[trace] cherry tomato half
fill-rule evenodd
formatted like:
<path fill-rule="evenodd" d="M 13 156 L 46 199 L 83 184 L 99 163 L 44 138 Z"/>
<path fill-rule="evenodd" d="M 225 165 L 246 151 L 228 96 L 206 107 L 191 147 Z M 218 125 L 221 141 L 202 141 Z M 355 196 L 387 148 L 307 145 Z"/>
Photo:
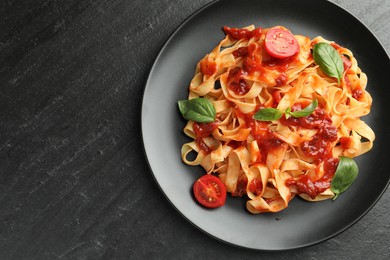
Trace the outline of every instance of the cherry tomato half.
<path fill-rule="evenodd" d="M 273 57 L 281 59 L 282 58 L 287 58 L 292 56 L 299 51 L 299 45 L 294 35 L 287 31 L 279 28 L 274 28 L 269 30 L 266 34 L 265 41 L 265 48 L 269 55 Z"/>
<path fill-rule="evenodd" d="M 226 188 L 222 182 L 219 178 L 215 176 L 210 174 L 206 174 L 201 177 L 197 180 L 195 182 L 193 186 L 193 190 L 195 197 L 199 203 L 206 207 L 211 208 L 216 208 L 221 206 L 225 204 L 226 198 Z"/>

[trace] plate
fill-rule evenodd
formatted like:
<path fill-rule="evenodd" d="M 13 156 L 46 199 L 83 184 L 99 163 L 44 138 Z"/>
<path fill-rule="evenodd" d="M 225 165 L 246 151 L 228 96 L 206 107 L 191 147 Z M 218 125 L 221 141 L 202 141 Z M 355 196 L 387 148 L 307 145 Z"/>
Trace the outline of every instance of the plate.
<path fill-rule="evenodd" d="M 321 1 L 303 0 L 296 1 L 286 0 L 250 0 L 240 1 L 228 0 L 214 2 L 202 8 L 182 23 L 165 44 L 158 56 L 150 72 L 145 88 L 142 106 L 142 133 L 145 152 L 153 175 L 163 193 L 176 209 L 190 222 L 211 236 L 224 242 L 246 248 L 270 251 L 277 251 L 303 247 L 315 244 L 337 235 L 355 223 L 370 210 L 387 188 L 390 176 L 388 172 L 390 165 L 386 151 L 390 145 L 389 132 L 390 113 L 385 109 L 390 90 L 386 71 L 390 71 L 390 58 L 375 36 L 358 19 L 342 8 L 325 0 Z M 191 190 L 193 182 L 204 173 L 203 169 L 185 165 L 181 160 L 180 151 L 182 144 L 190 140 L 182 132 L 185 123 L 178 111 L 177 100 L 187 99 L 189 83 L 193 76 L 196 64 L 205 54 L 210 52 L 224 36 L 221 26 L 243 27 L 251 24 L 260 27 L 285 26 L 295 34 L 302 34 L 311 38 L 320 35 L 350 49 L 357 59 L 361 68 L 368 76 L 368 89 L 374 100 L 370 115 L 363 118 L 373 129 L 377 137 L 372 151 L 355 159 L 361 172 L 354 184 L 335 201 L 330 200 L 316 203 L 307 202 L 297 198 L 293 199 L 288 208 L 282 212 L 253 215 L 245 210 L 245 199 L 228 196 L 225 206 L 212 210 L 201 207 L 194 200 Z"/>

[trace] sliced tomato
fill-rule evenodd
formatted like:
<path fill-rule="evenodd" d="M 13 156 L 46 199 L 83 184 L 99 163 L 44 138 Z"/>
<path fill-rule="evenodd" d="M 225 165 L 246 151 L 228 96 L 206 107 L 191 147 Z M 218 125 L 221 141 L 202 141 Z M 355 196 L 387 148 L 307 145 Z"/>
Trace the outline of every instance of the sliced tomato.
<path fill-rule="evenodd" d="M 219 178 L 215 176 L 210 174 L 206 174 L 201 177 L 197 180 L 195 182 L 193 186 L 193 190 L 195 197 L 199 203 L 206 207 L 211 208 L 216 208 L 221 206 L 225 204 L 226 198 L 226 188 L 222 182 Z"/>
<path fill-rule="evenodd" d="M 278 28 L 274 28 L 269 30 L 266 34 L 265 41 L 265 48 L 269 55 L 273 57 L 281 59 L 290 57 L 296 54 L 299 50 L 299 45 L 296 39 L 293 34 L 285 30 Z"/>

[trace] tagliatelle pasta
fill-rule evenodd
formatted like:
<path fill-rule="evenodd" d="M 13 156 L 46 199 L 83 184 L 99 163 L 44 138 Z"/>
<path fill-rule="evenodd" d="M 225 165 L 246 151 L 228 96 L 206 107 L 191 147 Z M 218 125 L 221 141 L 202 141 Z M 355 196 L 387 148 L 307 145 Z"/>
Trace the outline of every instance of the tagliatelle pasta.
<path fill-rule="evenodd" d="M 367 76 L 359 67 L 356 59 L 350 50 L 320 36 L 313 39 L 300 35 L 292 35 L 296 39 L 298 51 L 292 54 L 282 54 L 283 49 L 278 50 L 281 54 L 275 56 L 265 43 L 267 35 L 277 41 L 277 37 L 267 34 L 271 30 L 289 31 L 286 27 L 256 28 L 252 25 L 241 29 L 224 27 L 226 36 L 212 51 L 204 56 L 197 64 L 194 76 L 190 83 L 188 99 L 203 98 L 212 102 L 216 113 L 215 120 L 210 123 L 199 123 L 189 120 L 182 131 L 193 140 L 182 145 L 181 158 L 188 165 L 203 167 L 206 173 L 218 176 L 226 188 L 227 192 L 234 196 L 247 196 L 246 208 L 252 213 L 277 212 L 286 208 L 291 200 L 297 195 L 308 201 L 319 201 L 335 197 L 330 185 L 338 164 L 340 156 L 352 158 L 369 151 L 373 146 L 375 135 L 369 126 L 359 118 L 370 113 L 372 98 L 366 90 Z M 329 76 L 315 62 L 313 56 L 313 46 L 322 42 L 327 43 L 335 49 L 343 62 L 343 70 L 339 77 Z M 262 108 L 273 108 L 284 113 L 279 119 L 267 121 L 257 120 L 253 116 Z M 315 99 L 319 104 L 310 115 L 300 117 L 288 116 L 288 111 L 301 111 L 311 104 Z"/>

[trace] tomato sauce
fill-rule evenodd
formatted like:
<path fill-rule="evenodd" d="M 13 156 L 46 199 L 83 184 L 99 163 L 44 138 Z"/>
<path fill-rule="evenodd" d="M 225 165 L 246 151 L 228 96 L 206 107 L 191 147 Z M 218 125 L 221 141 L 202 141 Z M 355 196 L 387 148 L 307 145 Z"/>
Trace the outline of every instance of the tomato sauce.
<path fill-rule="evenodd" d="M 217 65 L 215 61 L 213 60 L 203 59 L 200 63 L 200 69 L 203 74 L 208 75 L 213 75 L 217 70 Z"/>
<path fill-rule="evenodd" d="M 229 100 L 226 100 L 229 106 L 233 108 L 236 108 L 237 106 L 235 103 Z"/>
<path fill-rule="evenodd" d="M 303 193 L 308 194 L 311 198 L 315 198 L 319 194 L 325 191 L 329 186 L 338 164 L 338 158 L 333 158 L 332 153 L 333 142 L 337 141 L 337 128 L 332 123 L 331 119 L 324 109 L 317 107 L 315 111 L 310 115 L 306 117 L 301 117 L 297 118 L 291 117 L 287 119 L 284 117 L 281 118 L 281 123 L 288 126 L 296 126 L 308 129 L 318 129 L 317 133 L 308 141 L 304 141 L 301 145 L 301 149 L 305 156 L 313 158 L 317 163 L 324 162 L 324 174 L 319 180 L 312 180 L 309 176 L 305 175 L 300 176 L 297 180 L 291 179 L 285 183 L 289 186 L 295 186 L 299 193 Z M 300 110 L 304 108 L 304 104 L 297 103 L 292 107 L 292 111 Z"/>
<path fill-rule="evenodd" d="M 301 148 L 304 154 L 309 157 L 313 158 L 317 161 L 323 161 L 328 158 L 332 157 L 332 143 L 337 140 L 337 129 L 332 123 L 331 119 L 322 108 L 317 108 L 314 112 L 308 116 L 299 118 L 291 117 L 287 119 L 284 117 L 280 118 L 281 123 L 287 126 L 296 126 L 308 129 L 317 129 L 318 131 L 311 140 L 305 141 L 301 144 Z M 292 107 L 292 111 L 295 111 L 303 109 L 303 104 L 296 104 Z"/>
<path fill-rule="evenodd" d="M 256 43 L 250 43 L 247 47 L 247 52 L 248 52 L 243 64 L 244 67 L 247 72 L 252 75 L 256 72 L 261 72 L 262 68 L 261 61 L 262 63 L 261 51 L 261 47 Z"/>
<path fill-rule="evenodd" d="M 353 90 L 352 93 L 352 97 L 356 99 L 357 100 L 359 100 L 362 95 L 364 94 L 364 90 L 361 89 L 361 88 L 357 88 Z"/>
<path fill-rule="evenodd" d="M 247 29 L 243 28 L 232 28 L 224 25 L 223 30 L 227 36 L 228 35 L 234 39 L 240 40 L 241 39 L 246 39 L 248 40 L 253 37 L 260 38 L 261 34 L 262 34 L 262 30 L 261 28 L 257 28 L 251 31 Z"/>
<path fill-rule="evenodd" d="M 344 79 L 345 87 L 348 89 L 346 90 L 351 90 L 351 83 L 347 74 L 344 75 Z"/>
<path fill-rule="evenodd" d="M 282 98 L 282 93 L 280 91 L 276 90 L 277 91 L 273 91 L 271 94 L 273 99 L 272 106 L 274 108 L 276 108 L 280 102 Z"/>
<path fill-rule="evenodd" d="M 301 175 L 297 180 L 291 179 L 287 180 L 286 183 L 287 186 L 295 186 L 299 193 L 304 193 L 308 195 L 313 199 L 319 194 L 323 192 L 330 187 L 330 184 L 339 163 L 339 159 L 335 158 L 328 158 L 324 163 L 324 172 L 323 176 L 319 179 L 314 181 L 306 175 Z"/>
<path fill-rule="evenodd" d="M 257 196 L 261 194 L 263 190 L 263 185 L 261 180 L 257 178 L 255 178 L 249 183 L 248 188 L 248 190 Z"/>
<path fill-rule="evenodd" d="M 292 62 L 296 59 L 298 55 L 297 54 L 288 58 L 279 59 L 275 58 L 271 58 L 262 62 L 262 64 L 265 68 L 278 71 L 281 72 L 286 72 Z"/>
<path fill-rule="evenodd" d="M 343 150 L 349 149 L 351 147 L 352 141 L 349 137 L 340 137 L 339 142 L 340 140 L 340 145 Z"/>
<path fill-rule="evenodd" d="M 204 142 L 203 138 L 211 135 L 214 130 L 218 127 L 218 123 L 216 122 L 213 122 L 209 123 L 194 123 L 193 128 L 194 134 L 195 132 L 196 137 L 195 141 L 199 149 L 203 151 L 208 154 L 209 153 L 212 151 L 210 147 L 209 148 L 205 142 Z"/>
<path fill-rule="evenodd" d="M 195 141 L 197 145 L 200 150 L 206 152 L 204 153 L 208 154 L 212 152 L 212 149 L 208 146 L 207 145 L 204 141 L 203 138 L 199 138 L 195 139 Z"/>
<path fill-rule="evenodd" d="M 236 149 L 242 146 L 246 146 L 246 141 L 239 141 L 231 140 L 233 141 L 229 141 L 228 146 L 233 147 L 231 148 Z"/>
<path fill-rule="evenodd" d="M 277 87 L 278 86 L 283 86 L 287 84 L 288 80 L 289 79 L 287 74 L 283 72 L 275 79 Z"/>
<path fill-rule="evenodd" d="M 333 42 L 329 44 L 331 45 L 331 46 L 337 50 L 342 47 L 338 44 L 334 42 Z"/>
<path fill-rule="evenodd" d="M 243 77 L 248 74 L 244 71 L 244 70 L 238 67 L 235 68 L 229 71 L 228 77 L 227 82 L 228 80 L 228 88 L 236 94 L 239 95 L 244 95 L 249 92 L 250 88 L 250 87 L 246 82 Z"/>
<path fill-rule="evenodd" d="M 275 148 L 279 147 L 285 143 L 277 137 L 268 127 L 267 123 L 259 121 L 253 119 L 253 114 L 246 114 L 242 116 L 245 120 L 247 126 L 251 128 L 251 132 L 258 145 L 260 149 L 260 156 L 256 163 L 266 163 L 267 154 Z"/>
<path fill-rule="evenodd" d="M 210 123 L 194 123 L 193 127 L 193 131 L 195 132 L 197 138 L 202 138 L 208 136 L 210 136 L 214 130 L 218 127 L 218 123 L 216 122 L 212 122 Z"/>
<path fill-rule="evenodd" d="M 352 67 L 352 63 L 346 56 L 342 55 L 341 56 L 343 63 L 344 71 L 347 72 L 348 72 L 351 67 Z"/>
<path fill-rule="evenodd" d="M 248 182 L 247 178 L 242 176 L 237 182 L 237 185 L 235 191 L 231 193 L 232 196 L 236 196 L 241 197 L 247 193 L 247 186 Z"/>
<path fill-rule="evenodd" d="M 242 57 L 246 57 L 248 54 L 248 48 L 246 47 L 239 47 L 239 48 L 232 52 L 232 53 L 235 58 Z"/>

